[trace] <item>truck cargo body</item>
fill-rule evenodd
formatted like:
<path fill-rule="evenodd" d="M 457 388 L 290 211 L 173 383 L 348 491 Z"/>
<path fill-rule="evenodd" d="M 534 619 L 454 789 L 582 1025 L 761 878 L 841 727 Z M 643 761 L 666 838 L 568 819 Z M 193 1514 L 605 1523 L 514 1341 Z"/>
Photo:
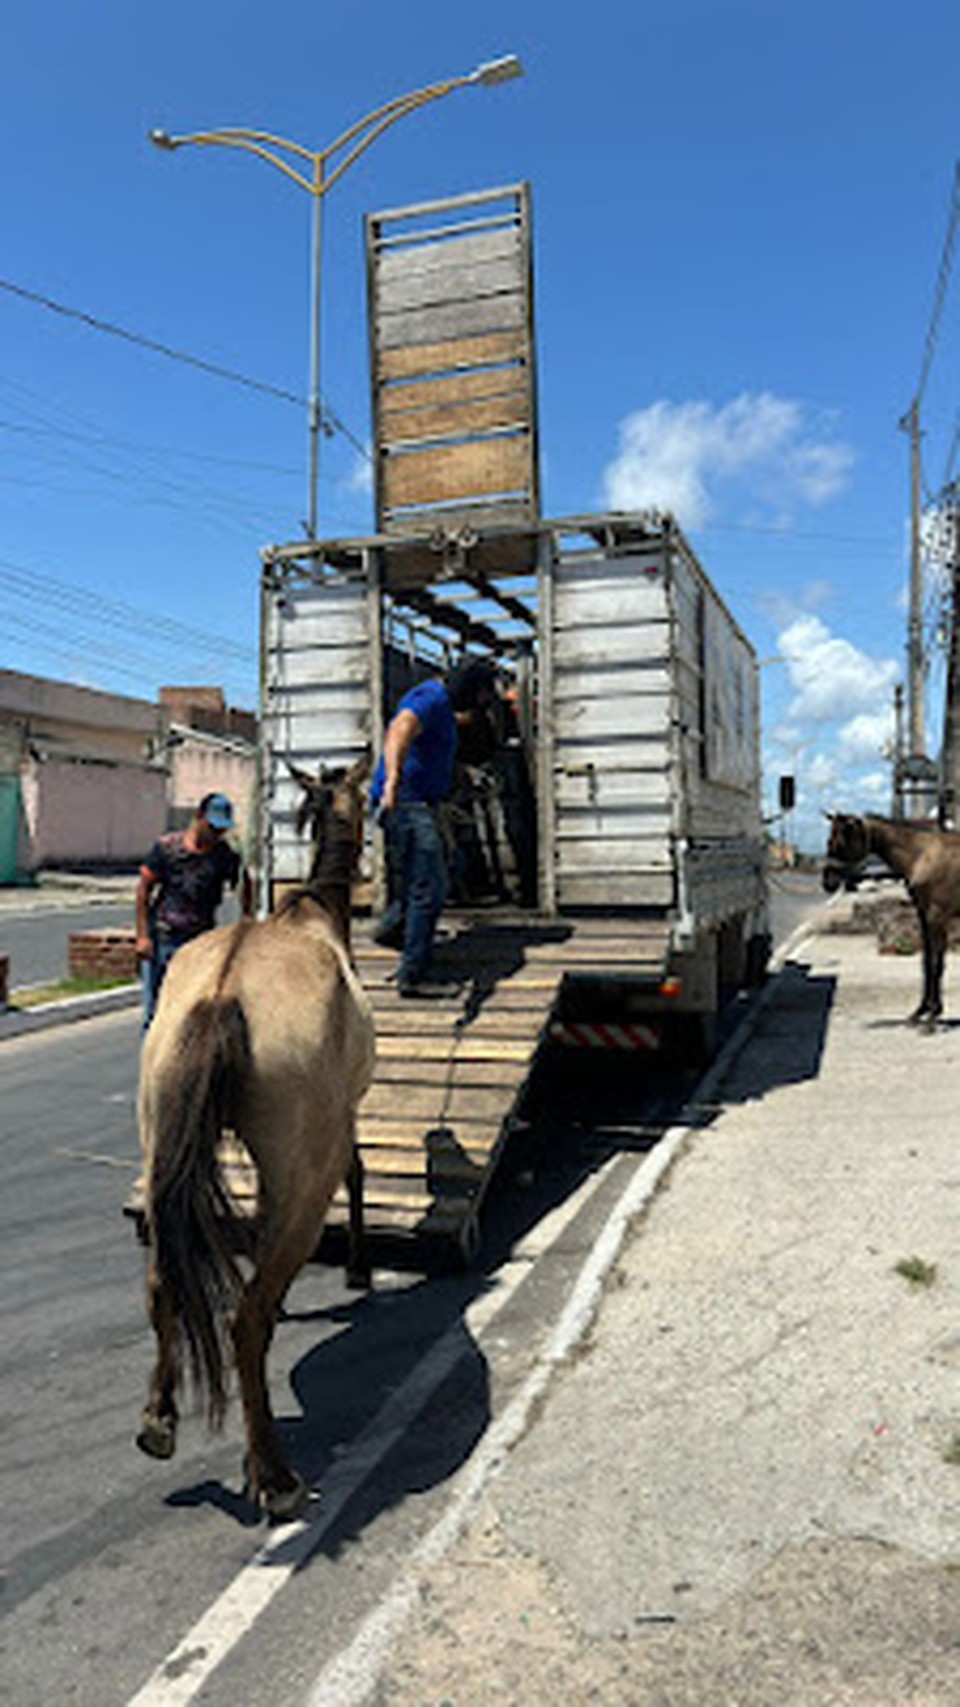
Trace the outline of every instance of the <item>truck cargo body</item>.
<path fill-rule="evenodd" d="M 627 1011 L 714 1012 L 722 986 L 736 987 L 758 971 L 766 952 L 766 898 L 760 805 L 758 676 L 754 653 L 671 518 L 644 513 L 589 516 L 510 530 L 404 540 L 381 536 L 274 548 L 264 554 L 262 661 L 263 770 L 261 811 L 264 897 L 269 903 L 275 885 L 303 879 L 305 852 L 293 829 L 297 790 L 283 761 L 307 768 L 353 760 L 368 745 L 378 752 L 396 697 L 413 679 L 442 670 L 466 652 L 494 652 L 519 698 L 521 739 L 534 792 L 538 857 L 533 911 L 543 918 L 598 914 L 655 916 L 666 925 L 663 965 L 657 978 L 626 982 L 613 993 Z M 612 998 L 609 969 L 591 990 L 589 968 L 580 968 L 573 1003 Z M 378 837 L 370 835 L 373 904 L 385 899 Z"/>

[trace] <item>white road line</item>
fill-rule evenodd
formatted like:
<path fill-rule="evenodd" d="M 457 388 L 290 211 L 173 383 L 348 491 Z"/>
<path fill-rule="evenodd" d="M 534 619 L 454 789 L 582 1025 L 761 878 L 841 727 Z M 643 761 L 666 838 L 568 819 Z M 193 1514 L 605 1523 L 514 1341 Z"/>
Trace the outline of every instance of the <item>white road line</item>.
<path fill-rule="evenodd" d="M 599 1308 L 606 1279 L 619 1254 L 630 1225 L 652 1198 L 661 1182 L 691 1137 L 691 1121 L 682 1119 L 666 1132 L 653 1151 L 638 1162 L 581 1270 L 573 1291 L 539 1360 L 503 1414 L 489 1429 L 470 1459 L 451 1481 L 451 1497 L 440 1519 L 414 1551 L 409 1564 L 386 1596 L 363 1622 L 351 1642 L 322 1669 L 308 1695 L 308 1707 L 363 1707 L 370 1699 L 382 1667 L 394 1651 L 404 1625 L 418 1606 L 424 1574 L 440 1562 L 477 1511 L 484 1493 L 526 1431 L 532 1413 L 556 1371 L 584 1339 Z M 732 1063 L 749 1038 L 774 989 L 772 980 L 752 1005 L 697 1088 L 692 1110 L 708 1108 Z"/>
<path fill-rule="evenodd" d="M 509 1302 L 536 1260 L 556 1239 L 604 1181 L 609 1164 L 586 1181 L 572 1197 L 552 1211 L 517 1247 L 513 1258 L 499 1269 L 497 1280 L 427 1352 L 338 1464 L 331 1469 L 319 1488 L 313 1515 L 272 1530 L 270 1538 L 206 1611 L 129 1702 L 127 1707 L 188 1707 L 208 1679 L 296 1571 L 315 1552 L 358 1491 L 397 1444 L 465 1353 L 465 1331 L 477 1339 Z"/>
<path fill-rule="evenodd" d="M 497 1282 L 430 1349 L 319 1487 L 315 1515 L 278 1528 L 128 1702 L 126 1707 L 190 1707 L 208 1679 L 296 1571 L 314 1553 L 363 1484 L 396 1445 L 464 1354 L 464 1328 L 479 1337 L 508 1303 L 538 1257 L 551 1246 L 606 1179 L 611 1160 L 552 1212 L 518 1245 L 513 1258 L 500 1269 Z M 358 1707 L 366 1700 L 392 1644 L 417 1603 L 423 1574 L 440 1560 L 472 1516 L 485 1489 L 525 1430 L 532 1410 L 557 1368 L 584 1338 L 598 1307 L 605 1282 L 632 1220 L 648 1202 L 690 1136 L 690 1120 L 682 1118 L 635 1167 L 580 1272 L 556 1326 L 534 1368 L 501 1417 L 490 1426 L 471 1458 L 450 1481 L 452 1495 L 442 1517 L 415 1550 L 408 1567 L 349 1643 L 319 1674 L 309 1696 L 310 1707 Z M 704 1107 L 749 1036 L 772 991 L 772 981 L 754 1003 L 697 1088 L 694 1106 Z"/>

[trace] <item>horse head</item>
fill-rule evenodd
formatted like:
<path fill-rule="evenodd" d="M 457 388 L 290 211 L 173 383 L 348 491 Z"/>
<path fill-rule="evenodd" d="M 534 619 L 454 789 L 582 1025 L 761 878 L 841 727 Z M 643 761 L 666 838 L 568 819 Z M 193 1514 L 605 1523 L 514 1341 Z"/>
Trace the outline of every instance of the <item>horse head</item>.
<path fill-rule="evenodd" d="M 827 816 L 831 827 L 822 875 L 823 888 L 828 893 L 833 893 L 841 887 L 855 888 L 858 871 L 868 857 L 870 850 L 869 832 L 863 817 L 842 813 Z"/>
<path fill-rule="evenodd" d="M 296 815 L 295 826 L 298 836 L 310 829 L 313 845 L 311 880 L 316 878 L 321 869 L 327 874 L 336 873 L 347 881 L 356 875 L 363 844 L 363 785 L 371 770 L 371 754 L 368 748 L 351 766 L 329 767 L 321 764 L 317 778 L 286 760 L 288 769 L 303 791 Z"/>

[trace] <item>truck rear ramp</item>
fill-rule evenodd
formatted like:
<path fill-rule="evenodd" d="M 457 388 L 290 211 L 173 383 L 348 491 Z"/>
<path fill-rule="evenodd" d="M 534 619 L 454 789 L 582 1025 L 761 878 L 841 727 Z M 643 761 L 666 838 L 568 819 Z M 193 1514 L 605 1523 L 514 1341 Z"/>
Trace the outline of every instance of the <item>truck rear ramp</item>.
<path fill-rule="evenodd" d="M 435 980 L 450 987 L 449 998 L 413 1000 L 400 997 L 394 983 L 397 955 L 374 944 L 367 927 L 357 931 L 354 947 L 360 977 L 373 1003 L 377 1035 L 377 1066 L 374 1081 L 359 1111 L 358 1140 L 365 1167 L 365 1216 L 371 1239 L 457 1246 L 469 1258 L 477 1245 L 479 1211 L 538 1052 L 546 1038 L 565 977 L 579 974 L 645 980 L 662 976 L 667 946 L 667 926 L 659 920 L 530 920 L 528 915 L 509 920 L 459 913 L 450 918 L 435 953 Z M 346 1192 L 336 1199 L 330 1219 L 333 1228 L 346 1220 Z"/>
<path fill-rule="evenodd" d="M 469 1260 L 478 1245 L 480 1209 L 538 1052 L 547 1037 L 565 979 L 580 976 L 647 982 L 663 977 L 669 930 L 663 919 L 532 919 L 528 913 L 506 918 L 501 910 L 495 920 L 464 912 L 445 919 L 435 953 L 435 982 L 449 985 L 449 998 L 403 999 L 396 989 L 397 954 L 374 944 L 369 924 L 355 924 L 354 953 L 361 980 L 373 1003 L 377 1040 L 377 1070 L 358 1115 L 358 1141 L 364 1164 L 365 1222 L 372 1243 L 392 1250 L 454 1252 Z M 228 1190 L 242 1213 L 256 1217 L 257 1171 L 245 1148 L 227 1132 L 219 1154 Z M 336 1195 L 328 1220 L 327 1232 L 338 1236 L 347 1226 L 346 1188 Z M 143 1181 L 139 1179 L 124 1207 L 144 1238 Z"/>

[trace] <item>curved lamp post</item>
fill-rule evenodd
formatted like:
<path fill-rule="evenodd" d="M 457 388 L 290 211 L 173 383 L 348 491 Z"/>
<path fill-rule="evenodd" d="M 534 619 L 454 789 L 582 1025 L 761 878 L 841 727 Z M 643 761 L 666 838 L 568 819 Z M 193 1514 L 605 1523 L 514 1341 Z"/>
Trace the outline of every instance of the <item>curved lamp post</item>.
<path fill-rule="evenodd" d="M 189 145 L 233 147 L 261 157 L 313 197 L 309 412 L 308 537 L 317 538 L 318 508 L 319 440 L 322 422 L 320 364 L 322 207 L 325 194 L 383 132 L 408 114 L 462 87 L 495 85 L 522 75 L 522 65 L 517 57 L 509 55 L 480 64 L 470 73 L 445 80 L 395 98 L 363 117 L 322 150 L 312 150 L 288 139 L 244 127 L 231 127 L 173 136 L 161 128 L 150 131 L 150 141 L 167 152 Z"/>

